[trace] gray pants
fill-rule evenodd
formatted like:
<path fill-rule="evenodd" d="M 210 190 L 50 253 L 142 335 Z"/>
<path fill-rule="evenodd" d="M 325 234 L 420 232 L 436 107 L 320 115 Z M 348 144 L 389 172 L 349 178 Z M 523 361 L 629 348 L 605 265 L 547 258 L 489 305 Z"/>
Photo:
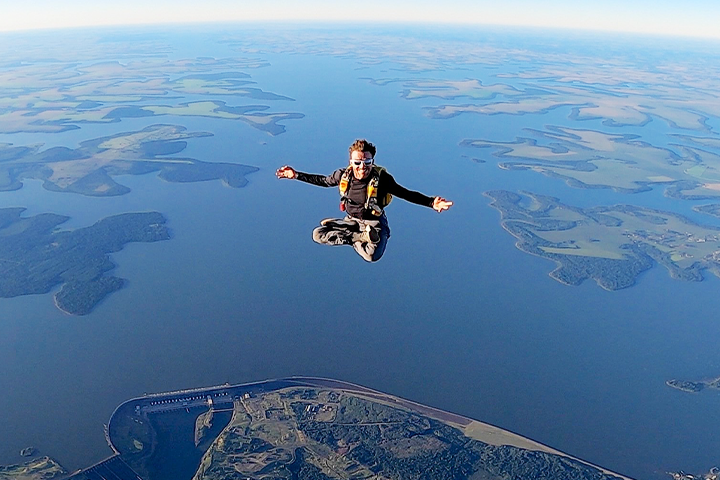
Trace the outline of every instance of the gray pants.
<path fill-rule="evenodd" d="M 352 245 L 355 250 L 362 258 L 368 262 L 375 262 L 379 260 L 384 253 L 390 234 L 387 219 L 383 213 L 379 220 L 363 220 L 348 216 L 343 219 L 333 219 L 326 225 L 322 225 L 314 229 L 313 234 L 313 239 L 316 243 L 328 245 Z M 379 241 L 375 243 L 360 240 L 359 236 L 368 225 L 379 234 Z"/>

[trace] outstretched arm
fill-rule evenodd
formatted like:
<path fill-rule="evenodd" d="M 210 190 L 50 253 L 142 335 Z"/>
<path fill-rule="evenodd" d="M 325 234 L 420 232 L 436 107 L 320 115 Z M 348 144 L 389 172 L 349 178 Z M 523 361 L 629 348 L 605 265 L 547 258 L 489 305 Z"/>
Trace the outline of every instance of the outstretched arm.
<path fill-rule="evenodd" d="M 453 202 L 446 199 L 438 196 L 434 198 L 432 208 L 438 212 L 441 212 L 450 208 L 453 204 Z"/>
<path fill-rule="evenodd" d="M 416 204 L 430 207 L 439 212 L 449 209 L 454 203 L 440 196 L 430 197 L 419 192 L 410 190 L 400 185 L 395 181 L 394 177 L 385 171 L 381 175 L 381 185 L 385 185 L 387 192 L 397 197 Z"/>
<path fill-rule="evenodd" d="M 278 178 L 295 179 L 304 182 L 323 187 L 337 186 L 344 170 L 342 169 L 337 170 L 328 176 L 304 173 L 296 170 L 288 165 L 286 165 L 276 170 L 276 175 Z"/>

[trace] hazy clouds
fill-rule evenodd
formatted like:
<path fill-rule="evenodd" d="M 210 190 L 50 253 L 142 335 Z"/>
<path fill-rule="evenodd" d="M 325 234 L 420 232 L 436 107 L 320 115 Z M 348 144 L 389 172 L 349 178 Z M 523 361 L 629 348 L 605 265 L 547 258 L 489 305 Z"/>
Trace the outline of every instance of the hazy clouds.
<path fill-rule="evenodd" d="M 4 0 L 0 20 L 0 31 L 88 26 L 210 22 L 223 21 L 312 21 L 457 23 L 528 26 L 633 32 L 720 38 L 720 32 L 715 21 L 720 17 L 720 3 L 707 0 L 693 0 L 682 2 L 663 0 L 637 0 L 631 1 L 609 0 L 549 0 L 542 2 L 530 0 L 508 0 L 501 2 L 486 0 L 448 0 L 442 3 L 426 0 L 368 0 L 360 1 L 308 0 L 301 2 L 294 0 L 204 0 L 157 0 L 150 2 L 143 0 L 67 0 L 60 2 L 49 0 L 32 0 L 24 2 L 12 2 Z"/>

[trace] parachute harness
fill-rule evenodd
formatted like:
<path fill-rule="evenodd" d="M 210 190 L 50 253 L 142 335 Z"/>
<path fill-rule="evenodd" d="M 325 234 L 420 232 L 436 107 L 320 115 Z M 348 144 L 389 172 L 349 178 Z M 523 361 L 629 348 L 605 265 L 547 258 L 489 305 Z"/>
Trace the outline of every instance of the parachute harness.
<path fill-rule="evenodd" d="M 378 186 L 381 173 L 387 170 L 383 167 L 373 165 L 371 173 L 371 178 L 367 187 L 367 193 L 364 208 L 369 211 L 374 215 L 380 217 L 383 213 L 383 209 L 392 201 L 392 195 L 388 193 L 382 198 L 378 198 Z M 341 211 L 346 211 L 346 204 L 349 199 L 347 195 L 353 177 L 352 166 L 349 166 L 343 173 L 339 185 L 339 189 L 341 197 L 340 208 Z"/>

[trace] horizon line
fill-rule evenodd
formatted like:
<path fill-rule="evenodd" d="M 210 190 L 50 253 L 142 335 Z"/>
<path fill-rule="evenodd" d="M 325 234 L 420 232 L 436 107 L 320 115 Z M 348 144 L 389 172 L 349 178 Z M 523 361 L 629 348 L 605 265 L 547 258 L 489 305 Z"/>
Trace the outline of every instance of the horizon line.
<path fill-rule="evenodd" d="M 486 23 L 471 21 L 448 21 L 434 22 L 422 20 L 358 19 L 360 20 L 311 18 L 303 19 L 258 19 L 206 20 L 180 20 L 137 22 L 130 23 L 124 22 L 109 22 L 66 25 L 36 26 L 32 27 L 7 29 L 0 26 L 0 34 L 25 34 L 60 31 L 101 29 L 105 28 L 168 27 L 254 24 L 261 25 L 314 26 L 349 25 L 387 25 L 429 27 L 467 27 L 525 29 L 537 31 L 561 31 L 592 34 L 618 34 L 634 36 L 705 41 L 720 41 L 720 32 L 716 35 L 708 35 L 674 32 L 668 33 L 623 29 L 610 29 L 599 27 L 589 27 L 583 28 L 561 25 L 542 25 L 518 23 Z"/>

